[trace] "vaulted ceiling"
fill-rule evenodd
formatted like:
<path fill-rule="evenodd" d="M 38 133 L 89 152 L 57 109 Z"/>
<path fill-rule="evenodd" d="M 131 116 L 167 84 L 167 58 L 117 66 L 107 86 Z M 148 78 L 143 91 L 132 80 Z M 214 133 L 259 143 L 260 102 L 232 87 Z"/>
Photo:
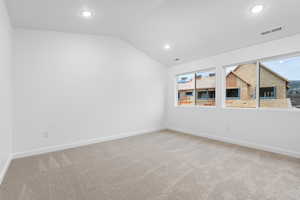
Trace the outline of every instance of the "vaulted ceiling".
<path fill-rule="evenodd" d="M 300 1 L 296 0 L 228 0 L 224 1 L 216 0 L 6 0 L 13 26 L 18 27 L 51 30 L 69 32 L 108 35 L 115 36 L 127 41 L 153 58 L 169 66 L 183 62 L 218 54 L 227 51 L 300 33 L 299 21 L 300 17 Z M 80 16 L 80 12 L 87 9 L 93 12 L 94 16 L 89 19 L 85 19 Z M 257 4 L 265 6 L 260 14 L 253 14 L 250 9 Z M 283 30 L 266 35 L 261 35 L 260 32 L 283 26 Z M 164 49 L 164 44 L 169 44 L 171 49 Z M 174 61 L 177 57 L 180 61 Z"/>

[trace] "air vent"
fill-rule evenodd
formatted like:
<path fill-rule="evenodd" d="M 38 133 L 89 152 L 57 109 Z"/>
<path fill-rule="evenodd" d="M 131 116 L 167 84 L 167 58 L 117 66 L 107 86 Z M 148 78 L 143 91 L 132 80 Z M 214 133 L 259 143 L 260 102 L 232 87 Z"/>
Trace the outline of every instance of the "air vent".
<path fill-rule="evenodd" d="M 283 29 L 282 27 L 278 27 L 276 28 L 262 32 L 261 35 L 265 35 L 280 31 Z"/>

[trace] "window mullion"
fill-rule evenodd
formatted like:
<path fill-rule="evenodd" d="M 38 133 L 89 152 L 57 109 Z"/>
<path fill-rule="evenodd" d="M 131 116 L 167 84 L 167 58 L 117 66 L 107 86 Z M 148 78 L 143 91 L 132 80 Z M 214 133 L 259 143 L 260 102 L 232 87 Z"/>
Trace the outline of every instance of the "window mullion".
<path fill-rule="evenodd" d="M 196 91 L 196 80 L 197 82 L 196 77 L 196 73 L 194 73 L 194 81 L 195 79 L 194 88 L 194 106 L 196 106 L 196 101 L 197 97 L 195 96 L 197 96 Z"/>
<path fill-rule="evenodd" d="M 256 82 L 257 82 L 256 86 L 257 84 L 256 89 L 256 108 L 259 108 L 260 106 L 260 96 L 259 92 L 260 88 L 260 61 L 257 61 L 256 64 Z"/>

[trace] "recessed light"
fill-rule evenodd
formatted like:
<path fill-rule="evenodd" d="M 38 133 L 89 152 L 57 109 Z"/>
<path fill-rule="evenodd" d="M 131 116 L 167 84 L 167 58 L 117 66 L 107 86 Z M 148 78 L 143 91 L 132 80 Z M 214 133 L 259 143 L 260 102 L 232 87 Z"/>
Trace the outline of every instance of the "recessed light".
<path fill-rule="evenodd" d="M 172 47 L 168 44 L 165 44 L 164 47 L 165 50 L 168 50 Z"/>
<path fill-rule="evenodd" d="M 93 15 L 92 11 L 85 10 L 81 12 L 81 16 L 85 18 L 91 18 Z"/>
<path fill-rule="evenodd" d="M 174 61 L 176 61 L 176 62 L 181 60 L 179 59 L 181 58 L 175 58 Z"/>
<path fill-rule="evenodd" d="M 251 10 L 251 11 L 253 14 L 257 14 L 261 12 L 263 10 L 264 6 L 262 5 L 255 5 Z"/>

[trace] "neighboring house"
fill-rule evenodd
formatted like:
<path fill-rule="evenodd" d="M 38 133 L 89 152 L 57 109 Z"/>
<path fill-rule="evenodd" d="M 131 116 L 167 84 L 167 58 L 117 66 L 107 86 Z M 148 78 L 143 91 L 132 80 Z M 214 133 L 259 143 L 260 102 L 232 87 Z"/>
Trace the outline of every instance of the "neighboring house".
<path fill-rule="evenodd" d="M 244 64 L 238 66 L 226 75 L 226 106 L 233 107 L 256 107 L 256 102 L 255 98 L 257 81 L 256 80 L 256 64 Z M 261 64 L 260 69 L 260 106 L 265 107 L 288 108 L 292 107 L 291 100 L 287 98 L 288 80 Z M 177 83 L 178 97 L 178 104 L 194 104 L 194 101 L 198 105 L 215 106 L 215 89 L 216 83 L 215 74 L 211 73 L 210 75 L 205 77 L 197 76 L 195 83 L 194 79 L 184 80 Z M 196 88 L 196 97 L 194 93 L 194 88 Z"/>
<path fill-rule="evenodd" d="M 215 84 L 216 86 L 215 77 L 215 73 L 212 73 L 208 75 L 210 76 L 204 77 L 200 76 L 196 76 L 196 83 L 194 79 L 178 81 L 177 83 L 178 97 L 178 103 L 179 105 L 186 104 L 194 104 L 195 100 L 197 105 L 215 106 Z M 196 86 L 196 100 L 195 98 L 194 89 Z"/>
<path fill-rule="evenodd" d="M 208 75 L 210 76 L 196 76 L 196 103 L 197 105 L 208 106 L 215 106 L 215 96 L 216 78 L 215 73 L 212 73 Z"/>
<path fill-rule="evenodd" d="M 226 105 L 230 107 L 256 107 L 255 92 L 257 83 L 256 78 L 256 64 L 244 64 L 238 66 L 231 72 L 227 74 L 226 79 Z M 259 92 L 260 100 L 260 107 L 291 108 L 291 102 L 289 98 L 287 98 L 287 93 L 288 85 L 289 81 L 275 72 L 263 65 L 260 65 L 260 88 Z"/>
<path fill-rule="evenodd" d="M 195 100 L 194 96 L 194 92 L 195 82 L 193 78 L 192 79 L 188 79 L 184 78 L 178 81 L 177 82 L 177 91 L 178 91 L 177 95 L 178 101 L 178 105 L 189 104 L 194 104 L 194 100 Z"/>

